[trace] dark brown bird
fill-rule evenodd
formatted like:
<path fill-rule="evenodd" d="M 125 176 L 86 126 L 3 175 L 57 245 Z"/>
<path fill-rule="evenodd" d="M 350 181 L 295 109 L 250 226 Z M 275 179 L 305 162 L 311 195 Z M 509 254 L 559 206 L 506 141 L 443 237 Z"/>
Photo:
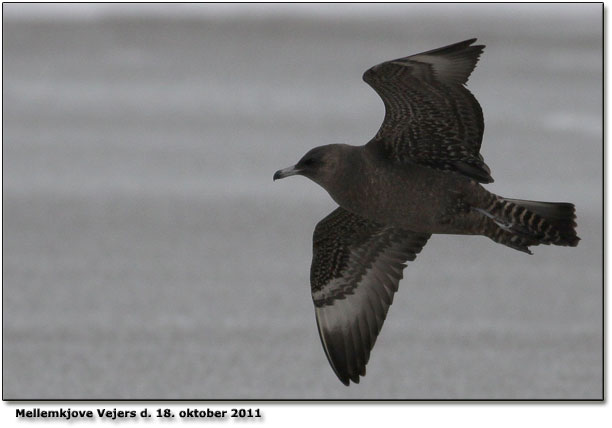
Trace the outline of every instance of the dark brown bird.
<path fill-rule="evenodd" d="M 338 378 L 346 385 L 359 382 L 396 291 L 406 262 L 414 260 L 432 234 L 455 234 L 482 235 L 511 248 L 531 254 L 529 247 L 544 244 L 576 246 L 579 240 L 576 233 L 574 204 L 529 201 L 505 198 L 489 192 L 479 184 L 494 182 L 480 152 L 484 126 L 481 107 L 465 85 L 484 48 L 472 39 L 430 51 L 376 65 L 365 72 L 362 78 L 383 98 L 386 114 L 380 130 L 364 147 L 335 144 L 313 148 L 296 165 L 277 171 L 274 180 L 298 174 L 309 178 L 324 188 L 340 206 L 317 224 L 314 233 L 310 281 L 320 338 L 327 357 Z"/>

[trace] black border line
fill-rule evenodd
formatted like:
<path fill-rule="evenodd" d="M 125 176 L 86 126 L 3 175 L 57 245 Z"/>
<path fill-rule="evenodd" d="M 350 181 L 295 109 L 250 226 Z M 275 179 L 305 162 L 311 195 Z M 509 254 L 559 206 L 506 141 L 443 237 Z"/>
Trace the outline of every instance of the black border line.
<path fill-rule="evenodd" d="M 189 399 L 58 399 L 25 399 L 13 398 L 9 399 L 4 397 L 4 385 L 2 381 L 2 400 L 10 405 L 21 403 L 29 403 L 58 404 L 67 402 L 76 403 L 89 403 L 128 402 L 136 404 L 143 403 L 201 403 L 205 402 L 226 403 L 315 403 L 332 405 L 338 403 L 369 403 L 373 404 L 384 403 L 453 403 L 462 404 L 485 403 L 548 403 L 552 404 L 573 403 L 580 404 L 587 403 L 598 404 L 606 402 L 605 394 L 606 388 L 606 357 L 605 322 L 606 318 L 605 289 L 606 271 L 605 267 L 606 235 L 606 226 L 605 222 L 606 208 L 605 180 L 606 176 L 605 161 L 605 140 L 606 132 L 605 123 L 606 101 L 605 90 L 606 86 L 605 77 L 606 62 L 605 47 L 605 3 L 593 1 L 584 2 L 570 1 L 544 2 L 523 2 L 519 1 L 501 2 L 430 2 L 421 1 L 417 2 L 401 2 L 392 4 L 430 4 L 434 5 L 457 4 L 494 4 L 498 5 L 515 4 L 601 4 L 602 26 L 602 229 L 603 233 L 602 240 L 602 394 L 601 399 L 541 399 L 537 398 L 525 399 L 367 399 Z M 2 23 L 4 23 L 4 4 L 135 4 L 139 5 L 156 4 L 237 4 L 232 2 L 180 2 L 172 3 L 160 1 L 143 3 L 137 2 L 99 2 L 93 3 L 74 1 L 66 2 L 2 2 Z M 364 4 L 390 4 L 392 3 L 364 2 L 341 3 L 335 2 L 304 2 L 290 3 L 259 2 L 250 4 L 300 5 L 305 4 L 339 4 L 348 5 L 357 3 Z M 4 208 L 4 147 L 2 143 L 2 196 Z M 4 141 L 4 97 L 2 97 L 2 136 Z M 2 346 L 2 373 L 4 373 L 4 346 Z M 2 227 L 2 245 L 4 262 L 4 231 Z M 4 81 L 2 77 L 2 93 L 4 93 Z M 1 294 L 4 309 L 3 287 Z M 2 282 L 4 285 L 4 268 L 2 274 Z M 2 323 L 4 327 L 4 311 L 3 309 Z M 2 32 L 4 41 L 4 24 Z M 4 66 L 1 75 L 4 77 Z"/>

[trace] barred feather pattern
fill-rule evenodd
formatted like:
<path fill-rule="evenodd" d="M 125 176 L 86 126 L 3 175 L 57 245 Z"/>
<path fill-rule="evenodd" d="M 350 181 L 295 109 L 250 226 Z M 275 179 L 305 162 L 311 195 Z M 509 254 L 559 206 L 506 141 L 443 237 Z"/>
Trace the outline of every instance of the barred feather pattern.
<path fill-rule="evenodd" d="M 425 245 L 430 235 L 386 226 L 368 220 L 339 207 L 316 225 L 313 237 L 313 259 L 311 269 L 311 288 L 317 323 L 322 345 L 331 367 L 341 381 L 347 386 L 352 381 L 359 384 L 360 376 L 365 376 L 365 368 L 396 291 L 407 261 L 412 261 Z"/>
<path fill-rule="evenodd" d="M 540 245 L 577 246 L 580 238 L 576 235 L 575 208 L 573 204 L 565 203 L 530 201 L 504 198 L 492 194 L 484 210 L 490 214 L 492 218 L 484 217 L 484 234 L 495 241 L 524 252 L 530 253 L 528 246 Z"/>
<path fill-rule="evenodd" d="M 418 163 L 435 169 L 456 171 L 482 183 L 493 182 L 490 170 L 479 153 L 484 130 L 484 122 L 481 106 L 465 85 L 485 46 L 473 45 L 475 38 L 423 53 L 378 64 L 365 72 L 363 78 L 380 96 L 385 106 L 385 117 L 379 131 L 367 146 L 398 164 Z"/>

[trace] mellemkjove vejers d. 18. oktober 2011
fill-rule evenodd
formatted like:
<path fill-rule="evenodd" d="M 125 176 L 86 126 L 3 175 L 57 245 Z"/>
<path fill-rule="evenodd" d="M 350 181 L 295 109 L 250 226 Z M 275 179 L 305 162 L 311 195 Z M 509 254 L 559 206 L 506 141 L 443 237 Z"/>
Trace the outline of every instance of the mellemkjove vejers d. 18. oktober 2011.
<path fill-rule="evenodd" d="M 81 419 L 92 419 L 96 418 L 112 420 L 121 419 L 129 419 L 157 417 L 158 418 L 175 418 L 177 414 L 172 410 L 167 408 L 163 409 L 157 408 L 153 414 L 146 408 L 139 410 L 123 410 L 102 408 L 94 410 L 77 410 L 69 408 L 65 409 L 61 408 L 54 410 L 47 410 L 38 408 L 30 409 L 20 409 L 16 409 L 16 418 L 38 419 L 62 419 L 66 420 Z M 233 408 L 229 410 L 203 409 L 197 409 L 187 408 L 178 411 L 178 417 L 187 419 L 196 418 L 224 419 L 229 417 L 234 418 L 261 418 L 261 414 L 260 409 L 256 408 L 255 409 Z"/>

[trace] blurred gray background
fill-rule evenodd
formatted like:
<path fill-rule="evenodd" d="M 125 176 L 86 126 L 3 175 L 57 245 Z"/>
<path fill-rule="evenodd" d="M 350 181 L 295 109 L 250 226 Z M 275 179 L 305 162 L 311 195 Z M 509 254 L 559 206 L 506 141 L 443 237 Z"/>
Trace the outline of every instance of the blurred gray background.
<path fill-rule="evenodd" d="M 231 399 L 252 398 L 549 399 L 602 397 L 602 5 L 283 5 L 83 5 L 4 4 L 3 281 L 3 399 Z M 320 346 L 309 289 L 312 232 L 316 223 L 336 207 L 324 190 L 302 177 L 272 183 L 274 170 L 293 164 L 312 146 L 337 142 L 364 144 L 376 133 L 385 111 L 376 93 L 360 80 L 362 72 L 374 64 L 472 37 L 488 46 L 468 84 L 484 109 L 486 127 L 482 152 L 497 181 L 486 188 L 507 197 L 576 203 L 581 244 L 576 248 L 536 247 L 531 257 L 479 237 L 434 236 L 414 263 L 409 264 L 361 384 L 346 388 L 336 379 Z"/>

